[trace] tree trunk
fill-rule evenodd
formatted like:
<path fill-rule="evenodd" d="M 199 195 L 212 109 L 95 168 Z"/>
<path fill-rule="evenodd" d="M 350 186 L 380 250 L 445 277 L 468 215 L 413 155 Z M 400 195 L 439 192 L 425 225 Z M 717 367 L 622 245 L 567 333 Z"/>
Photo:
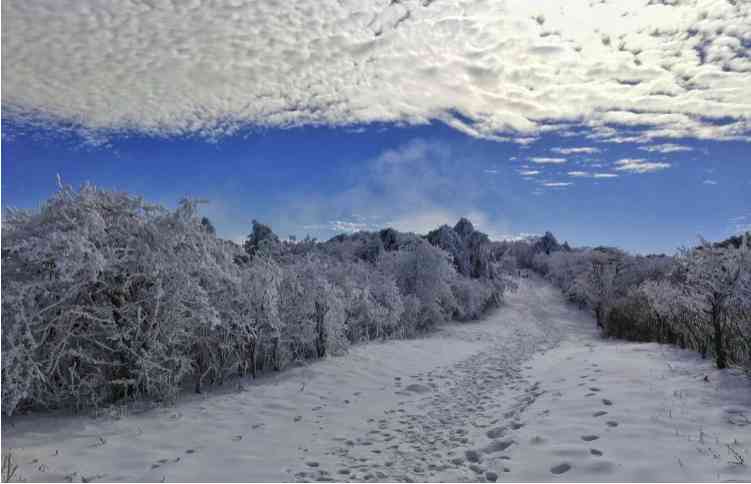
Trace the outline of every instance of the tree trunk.
<path fill-rule="evenodd" d="M 712 322 L 714 330 L 714 343 L 716 360 L 716 364 L 719 369 L 723 369 L 727 367 L 727 359 L 724 346 L 723 337 L 722 317 L 718 307 L 712 307 Z"/>
<path fill-rule="evenodd" d="M 254 380 L 256 378 L 257 368 L 257 358 L 256 354 L 257 340 L 255 337 L 251 340 L 250 349 L 250 353 L 249 357 L 250 361 L 250 368 L 251 374 Z"/>
<path fill-rule="evenodd" d="M 256 352 L 257 338 L 250 334 L 242 344 L 241 357 L 238 370 L 239 375 L 244 378 L 249 370 L 254 380 L 256 377 Z"/>
<path fill-rule="evenodd" d="M 273 339 L 272 355 L 273 365 L 273 371 L 280 371 L 279 356 L 279 337 L 275 336 Z"/>
<path fill-rule="evenodd" d="M 326 312 L 327 312 L 326 308 L 321 303 L 315 302 L 315 311 L 316 333 L 317 334 L 316 345 L 318 359 L 324 357 L 326 352 L 326 338 L 324 322 Z"/>

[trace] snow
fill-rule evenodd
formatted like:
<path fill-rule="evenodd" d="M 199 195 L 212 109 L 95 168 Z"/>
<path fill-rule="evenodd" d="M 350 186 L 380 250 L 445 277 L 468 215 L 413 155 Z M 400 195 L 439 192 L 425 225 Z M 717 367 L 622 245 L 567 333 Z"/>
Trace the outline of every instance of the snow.
<path fill-rule="evenodd" d="M 654 343 L 637 344 L 620 341 L 603 341 L 581 327 L 578 338 L 569 337 L 556 350 L 534 358 L 523 373 L 525 377 L 538 383 L 545 392 L 527 410 L 522 420 L 526 425 L 513 436 L 518 444 L 510 454 L 515 480 L 548 480 L 555 466 L 568 465 L 571 469 L 558 478 L 574 481 L 751 481 L 751 386 L 748 377 L 730 370 L 716 370 L 710 361 L 703 361 L 696 353 Z M 738 456 L 746 462 L 740 466 Z"/>
<path fill-rule="evenodd" d="M 693 353 L 662 345 L 600 340 L 591 316 L 565 303 L 557 290 L 537 279 L 520 279 L 518 292 L 509 294 L 505 306 L 481 322 L 446 325 L 428 338 L 355 346 L 343 357 L 334 357 L 257 380 L 237 380 L 219 392 L 184 397 L 173 407 L 102 417 L 53 415 L 30 415 L 3 419 L 3 452 L 13 449 L 21 477 L 29 481 L 89 480 L 120 481 L 257 481 L 322 480 L 435 481 L 455 480 L 542 481 L 684 481 L 751 480 L 751 388 L 748 378 L 731 370 L 717 370 Z"/>

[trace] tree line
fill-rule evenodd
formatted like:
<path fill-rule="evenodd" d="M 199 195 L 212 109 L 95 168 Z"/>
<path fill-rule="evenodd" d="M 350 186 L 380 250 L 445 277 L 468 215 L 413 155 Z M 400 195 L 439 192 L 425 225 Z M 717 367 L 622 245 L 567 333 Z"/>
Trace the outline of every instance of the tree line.
<path fill-rule="evenodd" d="M 562 290 L 569 300 L 591 310 L 597 323 L 605 335 L 639 341 L 650 341 L 673 344 L 700 352 L 703 357 L 712 356 L 718 367 L 739 366 L 751 372 L 751 234 L 738 235 L 716 244 L 702 240 L 698 246 L 680 249 L 674 256 L 656 255 L 632 255 L 613 247 L 575 248 L 558 244 L 553 235 L 548 233 L 537 242 L 537 251 L 529 244 L 514 248 L 518 255 L 517 262 L 542 274 Z"/>
<path fill-rule="evenodd" d="M 488 238 L 463 219 L 454 227 L 444 226 L 424 237 L 391 229 L 338 236 L 322 243 L 309 238 L 301 241 L 283 241 L 267 226 L 255 221 L 243 245 L 218 238 L 209 219 L 199 217 L 197 202 L 184 199 L 174 211 L 146 202 L 142 198 L 85 185 L 79 191 L 65 185 L 37 210 L 7 210 L 2 222 L 2 411 L 7 414 L 35 408 L 84 408 L 131 400 L 171 401 L 185 388 L 200 392 L 231 377 L 279 370 L 304 361 L 344 352 L 350 344 L 376 339 L 405 338 L 423 333 L 448 320 L 469 321 L 498 306 L 511 283 Z"/>
<path fill-rule="evenodd" d="M 714 357 L 718 367 L 742 366 L 751 371 L 751 238 L 749 234 L 681 250 L 675 255 L 632 255 L 613 247 L 575 248 L 559 243 L 552 234 L 516 241 L 492 241 L 464 218 L 453 227 L 443 225 L 423 236 L 389 229 L 340 235 L 328 240 L 281 240 L 269 227 L 255 220 L 243 245 L 219 238 L 209 219 L 200 217 L 196 200 L 182 200 L 174 211 L 149 203 L 139 197 L 85 185 L 79 191 L 65 185 L 37 210 L 7 210 L 2 222 L 2 411 L 7 415 L 34 408 L 89 408 L 120 401 L 144 400 L 169 403 L 184 389 L 200 392 L 231 377 L 277 371 L 305 361 L 345 352 L 350 345 L 376 339 L 407 338 L 426 332 L 447 321 L 470 321 L 499 306 L 522 270 L 535 270 L 561 289 L 569 300 L 590 311 L 606 336 L 674 344 Z"/>

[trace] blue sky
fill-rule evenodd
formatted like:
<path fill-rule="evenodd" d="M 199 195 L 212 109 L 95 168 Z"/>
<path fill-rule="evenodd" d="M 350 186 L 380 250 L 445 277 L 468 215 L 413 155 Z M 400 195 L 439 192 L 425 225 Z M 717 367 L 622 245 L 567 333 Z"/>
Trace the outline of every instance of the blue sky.
<path fill-rule="evenodd" d="M 89 181 L 101 187 L 121 189 L 171 207 L 184 195 L 208 199 L 203 209 L 224 237 L 241 240 L 254 218 L 270 223 L 279 234 L 327 238 L 339 232 L 385 227 L 422 232 L 465 215 L 494 238 L 551 232 L 578 245 L 608 244 L 639 252 L 673 252 L 678 246 L 695 243 L 698 235 L 717 240 L 751 227 L 751 3 L 728 0 L 665 1 L 641 0 L 561 0 L 298 0 L 294 2 L 134 0 L 130 2 L 3 0 L 2 61 L 2 206 L 36 207 L 54 191 L 56 173 L 73 186 Z"/>
<path fill-rule="evenodd" d="M 342 232 L 396 225 L 399 229 L 422 231 L 467 215 L 494 237 L 541 233 L 547 229 L 577 245 L 609 244 L 640 252 L 673 252 L 678 246 L 694 242 L 699 234 L 711 239 L 724 238 L 751 222 L 751 167 L 748 142 L 672 140 L 671 144 L 685 149 L 662 154 L 639 149 L 662 144 L 594 143 L 582 136 L 564 137 L 548 135 L 529 145 L 476 139 L 439 123 L 421 127 L 372 126 L 355 129 L 309 128 L 257 130 L 223 138 L 219 143 L 193 137 L 158 138 L 139 136 L 115 137 L 103 148 L 84 144 L 80 137 L 39 130 L 17 134 L 2 143 L 2 206 L 35 207 L 56 190 L 56 173 L 74 187 L 88 181 L 104 188 L 124 190 L 171 207 L 184 195 L 208 200 L 201 210 L 214 221 L 221 236 L 238 240 L 248 232 L 253 217 L 269 223 L 280 234 L 326 238 Z M 615 169 L 621 159 L 646 159 L 671 166 L 643 173 Z M 596 148 L 597 153 L 561 154 L 559 148 Z M 612 178 L 588 178 L 576 172 L 614 174 Z M 563 163 L 534 163 L 534 159 L 563 158 Z M 565 186 L 548 186 L 544 184 L 571 183 Z M 521 174 L 538 171 L 533 177 Z"/>

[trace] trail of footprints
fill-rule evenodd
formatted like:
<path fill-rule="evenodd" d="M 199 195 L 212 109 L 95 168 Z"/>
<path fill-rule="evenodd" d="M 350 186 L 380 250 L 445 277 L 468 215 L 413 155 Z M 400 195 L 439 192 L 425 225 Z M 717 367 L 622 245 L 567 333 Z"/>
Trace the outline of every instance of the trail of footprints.
<path fill-rule="evenodd" d="M 565 473 L 574 467 L 568 462 L 562 462 L 549 468 L 551 473 L 557 475 Z M 600 436 L 595 434 L 587 434 L 580 437 L 583 442 L 592 442 L 599 440 Z M 601 389 L 595 386 L 588 387 L 589 392 L 585 394 L 585 397 L 593 397 L 598 395 Z M 595 448 L 589 448 L 589 454 L 596 457 L 600 457 L 605 454 L 600 450 Z M 591 415 L 596 419 L 608 415 L 608 411 L 604 410 L 598 410 Z M 604 423 L 607 427 L 613 428 L 618 427 L 619 423 L 614 420 L 605 420 Z M 580 379 L 590 382 L 596 382 L 596 377 L 592 377 L 588 374 L 580 375 Z M 602 406 L 609 407 L 613 406 L 613 402 L 606 398 L 601 398 Z M 596 363 L 590 364 L 593 369 L 593 373 L 603 373 Z M 586 386 L 587 384 L 582 382 L 577 386 Z M 602 468 L 610 468 L 607 465 Z"/>
<path fill-rule="evenodd" d="M 499 473 L 510 472 L 510 457 L 503 453 L 517 444 L 513 434 L 524 426 L 520 416 L 545 392 L 538 382 L 529 382 L 514 362 L 524 360 L 525 353 L 536 351 L 535 345 L 516 345 L 523 350 L 507 351 L 501 348 L 479 353 L 451 367 L 412 376 L 409 385 L 398 376 L 393 383 L 397 394 L 411 397 L 394 408 L 387 410 L 382 418 L 372 418 L 367 421 L 372 428 L 360 436 L 350 439 L 340 438 L 327 455 L 335 457 L 336 469 L 324 469 L 318 461 L 308 461 L 305 468 L 293 476 L 298 482 L 347 480 L 352 481 L 392 481 L 407 482 L 431 480 L 439 473 L 454 470 L 466 480 L 496 482 Z M 499 409 L 496 402 L 509 402 L 508 407 Z M 508 341 L 509 347 L 513 348 L 513 341 Z"/>
<path fill-rule="evenodd" d="M 509 364 L 510 357 L 488 352 L 476 355 L 450 368 L 411 376 L 415 383 L 404 384 L 401 377 L 395 377 L 394 384 L 397 394 L 421 397 L 416 401 L 403 401 L 394 409 L 386 410 L 383 418 L 369 418 L 368 422 L 373 428 L 355 439 L 335 438 L 337 444 L 326 453 L 338 458 L 339 464 L 333 472 L 322 468 L 319 462 L 312 460 L 305 462 L 305 468 L 294 475 L 297 482 L 362 481 L 401 481 L 408 482 L 428 480 L 437 473 L 449 469 L 469 469 L 473 474 L 471 480 L 497 481 L 499 472 L 511 472 L 511 457 L 502 453 L 517 444 L 513 433 L 525 426 L 520 417 L 544 392 L 539 382 L 531 383 L 524 378 L 520 369 Z M 574 467 L 570 462 L 562 462 L 550 467 L 550 474 L 563 475 Z M 181 458 L 162 459 L 154 463 L 151 469 L 179 462 Z M 599 440 L 599 434 L 587 434 L 579 438 L 587 444 Z M 536 436 L 529 440 L 533 446 L 548 443 L 543 437 Z M 606 409 L 592 413 L 592 418 L 601 420 L 609 413 Z M 511 401 L 509 408 L 498 410 L 494 404 L 500 401 Z M 589 455 L 596 457 L 604 456 L 601 449 L 589 448 Z M 585 396 L 596 396 L 601 390 L 593 385 Z M 616 420 L 603 420 L 606 426 L 613 428 L 619 425 Z M 601 402 L 604 407 L 613 407 L 613 401 L 602 397 Z M 478 437 L 487 440 L 484 445 L 472 445 Z M 189 455 L 196 452 L 189 448 L 185 453 Z M 232 440 L 239 441 L 243 436 L 237 435 Z"/>
<path fill-rule="evenodd" d="M 530 382 L 513 362 L 520 360 L 519 355 L 496 350 L 480 353 L 451 367 L 411 376 L 408 384 L 405 378 L 395 377 L 394 392 L 411 398 L 386 411 L 384 417 L 367 419 L 371 428 L 362 435 L 352 438 L 335 438 L 335 445 L 326 452 L 329 470 L 316 460 L 306 461 L 304 468 L 293 474 L 297 482 L 358 481 L 390 481 L 407 482 L 435 480 L 440 472 L 452 471 L 452 479 L 495 482 L 501 473 L 512 472 L 512 459 L 505 452 L 520 444 L 515 432 L 524 427 L 522 415 L 545 392 L 538 382 Z M 611 429 L 618 426 L 618 421 L 608 419 L 608 408 L 614 405 L 608 398 L 600 398 L 604 409 L 593 412 L 592 417 Z M 602 389 L 592 385 L 598 378 L 582 374 L 588 397 L 599 395 Z M 550 474 L 559 475 L 573 470 L 574 464 L 564 461 L 549 467 Z M 593 433 L 580 436 L 581 443 L 590 444 L 600 439 L 600 435 Z M 604 452 L 596 448 L 585 447 L 581 453 L 594 457 L 602 457 Z M 543 445 L 548 442 L 544 437 L 536 436 L 529 441 L 530 445 Z M 497 408 L 498 402 L 510 402 L 506 408 Z M 602 373 L 596 364 L 592 364 L 593 373 Z M 551 411 L 543 410 L 537 415 L 546 415 Z"/>

